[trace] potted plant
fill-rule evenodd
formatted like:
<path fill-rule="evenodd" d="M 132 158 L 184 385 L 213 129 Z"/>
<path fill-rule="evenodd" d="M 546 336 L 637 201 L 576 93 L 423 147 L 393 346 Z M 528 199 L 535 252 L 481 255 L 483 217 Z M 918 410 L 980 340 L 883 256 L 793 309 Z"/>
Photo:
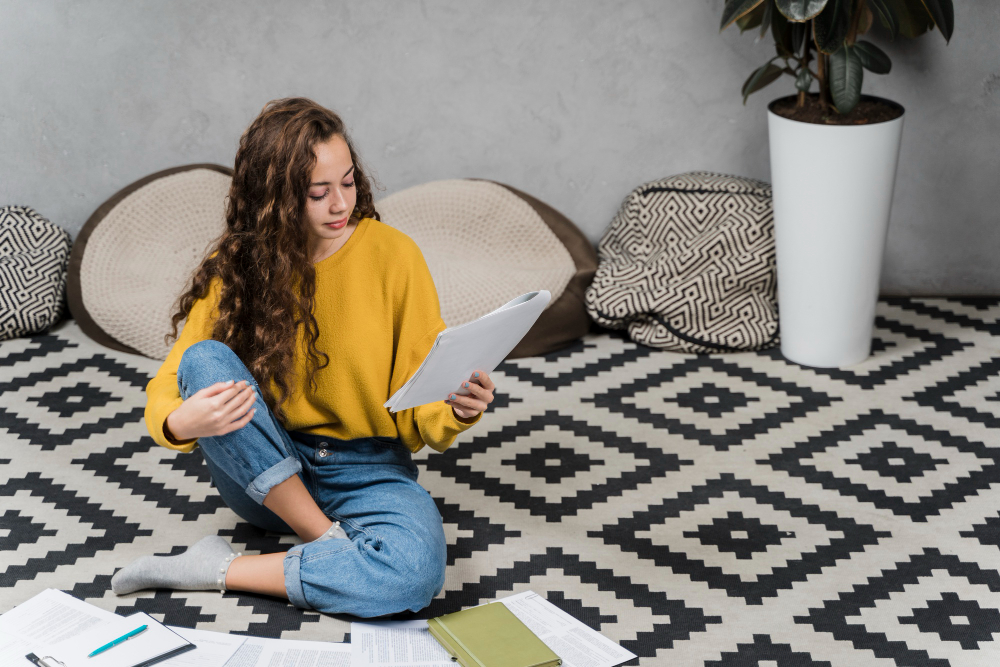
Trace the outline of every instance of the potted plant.
<path fill-rule="evenodd" d="M 880 75 L 890 72 L 891 59 L 873 43 L 859 38 L 878 24 L 892 37 L 914 38 L 936 27 L 950 41 L 954 20 L 952 0 L 726 0 L 720 30 L 734 23 L 743 31 L 772 32 L 776 55 L 749 75 L 742 88 L 743 99 L 787 74 L 794 79 L 796 94 L 774 100 L 767 107 L 777 257 L 781 351 L 787 359 L 806 366 L 837 367 L 858 363 L 869 357 L 881 268 L 905 109 L 895 102 L 861 94 L 864 70 Z"/>

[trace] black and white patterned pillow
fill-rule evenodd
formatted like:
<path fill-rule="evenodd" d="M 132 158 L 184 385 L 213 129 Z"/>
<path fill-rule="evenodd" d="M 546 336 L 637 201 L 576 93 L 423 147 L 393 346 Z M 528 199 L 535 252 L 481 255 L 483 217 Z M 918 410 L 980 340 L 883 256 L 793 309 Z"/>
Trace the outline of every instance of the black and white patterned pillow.
<path fill-rule="evenodd" d="M 0 341 L 43 331 L 58 321 L 63 306 L 67 273 L 67 265 L 71 242 L 69 234 L 44 218 L 31 208 L 22 206 L 0 207 Z"/>
<path fill-rule="evenodd" d="M 600 265 L 586 295 L 587 313 L 600 325 L 614 329 L 628 329 L 630 337 L 638 343 L 671 351 L 701 353 L 755 350 L 773 345 L 777 340 L 778 327 L 771 185 L 753 179 L 705 172 L 692 172 L 644 184 L 628 195 L 598 246 Z"/>

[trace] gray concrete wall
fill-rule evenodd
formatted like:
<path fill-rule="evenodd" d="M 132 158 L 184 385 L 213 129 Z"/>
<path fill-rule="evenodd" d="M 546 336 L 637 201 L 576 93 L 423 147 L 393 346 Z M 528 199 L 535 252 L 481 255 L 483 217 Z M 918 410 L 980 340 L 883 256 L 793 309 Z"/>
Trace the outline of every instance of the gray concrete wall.
<path fill-rule="evenodd" d="M 231 165 L 239 134 L 269 98 L 307 95 L 343 114 L 355 140 L 387 194 L 431 179 L 485 177 L 521 188 L 563 211 L 596 243 L 625 195 L 639 183 L 698 168 L 769 180 L 765 108 L 769 99 L 792 92 L 790 77 L 741 104 L 739 89 L 747 74 L 772 54 L 772 43 L 718 28 L 722 0 L 426 0 L 343 2 L 252 0 L 0 0 L 0 204 L 28 204 L 75 235 L 92 211 L 121 187 L 159 169 L 200 161 Z M 883 282 L 887 293 L 944 294 L 1000 293 L 1000 60 L 995 43 L 1000 25 L 1000 4 L 992 0 L 959 0 L 952 44 L 936 33 L 911 42 L 881 43 L 895 63 L 892 75 L 868 75 L 864 91 L 898 100 L 907 110 Z"/>

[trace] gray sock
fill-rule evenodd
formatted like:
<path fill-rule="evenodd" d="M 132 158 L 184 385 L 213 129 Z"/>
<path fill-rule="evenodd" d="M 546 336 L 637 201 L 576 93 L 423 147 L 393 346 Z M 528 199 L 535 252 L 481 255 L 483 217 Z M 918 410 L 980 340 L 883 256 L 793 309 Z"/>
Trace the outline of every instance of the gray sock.
<path fill-rule="evenodd" d="M 350 539 L 346 533 L 341 527 L 339 521 L 333 521 L 331 527 L 322 535 L 314 540 L 314 542 L 322 541 L 330 539 Z"/>
<path fill-rule="evenodd" d="M 184 553 L 172 556 L 143 556 L 119 571 L 112 577 L 111 586 L 115 594 L 121 595 L 148 588 L 162 588 L 182 590 L 225 590 L 225 577 L 229 566 L 240 553 L 236 553 L 223 537 L 209 535 L 187 549 Z"/>

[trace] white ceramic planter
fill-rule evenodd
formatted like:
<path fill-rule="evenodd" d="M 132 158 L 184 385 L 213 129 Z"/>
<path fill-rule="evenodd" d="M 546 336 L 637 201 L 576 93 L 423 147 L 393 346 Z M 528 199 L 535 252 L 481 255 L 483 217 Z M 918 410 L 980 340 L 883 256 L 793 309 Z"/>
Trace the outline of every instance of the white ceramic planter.
<path fill-rule="evenodd" d="M 778 277 L 779 316 L 782 354 L 793 362 L 812 367 L 841 367 L 863 362 L 870 354 L 875 312 L 904 116 L 887 122 L 864 125 L 821 125 L 789 120 L 768 110 L 768 120 Z"/>

